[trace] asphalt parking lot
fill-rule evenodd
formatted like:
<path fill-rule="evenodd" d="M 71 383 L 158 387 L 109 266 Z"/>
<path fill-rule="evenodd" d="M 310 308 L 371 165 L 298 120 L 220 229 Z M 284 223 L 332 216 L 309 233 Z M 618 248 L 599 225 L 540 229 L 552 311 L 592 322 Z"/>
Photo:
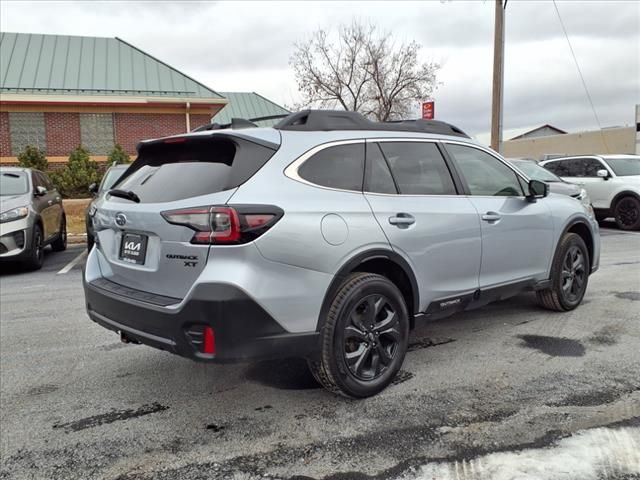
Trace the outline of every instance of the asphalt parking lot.
<path fill-rule="evenodd" d="M 2 265 L 0 308 L 1 452 L 0 479 L 215 479 L 284 478 L 289 479 L 448 478 L 471 479 L 500 478 L 496 463 L 519 451 L 538 453 L 547 465 L 555 452 L 564 452 L 564 460 L 551 473 L 527 478 L 639 478 L 640 466 L 640 233 L 628 233 L 603 228 L 601 268 L 592 278 L 582 307 L 563 315 L 539 309 L 530 293 L 440 321 L 419 324 L 402 370 L 394 385 L 374 398 L 354 402 L 333 396 L 317 386 L 301 361 L 289 360 L 224 366 L 200 364 L 143 346 L 121 344 L 118 337 L 92 323 L 85 314 L 81 284 L 82 248 L 77 246 L 61 254 L 48 253 L 43 270 L 27 274 Z M 515 456 L 513 469 L 539 468 Z M 588 454 L 572 464 L 572 446 Z M 593 477 L 584 468 L 594 462 Z M 578 441 L 593 443 L 591 451 Z M 559 470 L 568 476 L 554 477 Z"/>

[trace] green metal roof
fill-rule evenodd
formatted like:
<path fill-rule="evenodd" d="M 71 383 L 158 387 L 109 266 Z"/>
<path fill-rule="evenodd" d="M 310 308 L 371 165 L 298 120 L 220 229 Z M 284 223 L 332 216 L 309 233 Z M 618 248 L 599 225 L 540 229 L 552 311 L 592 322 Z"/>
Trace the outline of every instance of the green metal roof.
<path fill-rule="evenodd" d="M 254 92 L 219 92 L 230 101 L 224 108 L 213 117 L 212 121 L 219 123 L 229 123 L 232 118 L 243 118 L 247 119 L 273 115 L 286 114 L 291 113 L 283 107 L 269 100 Z M 258 122 L 261 126 L 272 126 L 280 120 L 266 120 Z"/>
<path fill-rule="evenodd" d="M 149 96 L 168 97 L 221 98 L 220 94 L 161 61 L 118 38 L 107 38 L 0 32 L 0 92 L 21 94 L 92 95 Z"/>

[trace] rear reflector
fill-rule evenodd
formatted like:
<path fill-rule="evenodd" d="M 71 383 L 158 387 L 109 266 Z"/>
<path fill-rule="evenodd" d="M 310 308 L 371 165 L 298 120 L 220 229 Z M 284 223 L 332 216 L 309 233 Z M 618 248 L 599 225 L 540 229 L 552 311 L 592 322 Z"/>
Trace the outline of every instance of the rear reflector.
<path fill-rule="evenodd" d="M 204 328 L 203 351 L 203 353 L 208 354 L 215 354 L 215 337 L 214 332 L 212 328 L 208 326 Z"/>
<path fill-rule="evenodd" d="M 271 221 L 275 216 L 271 214 L 245 214 L 245 220 L 248 227 L 251 228 L 257 227 L 265 225 Z"/>

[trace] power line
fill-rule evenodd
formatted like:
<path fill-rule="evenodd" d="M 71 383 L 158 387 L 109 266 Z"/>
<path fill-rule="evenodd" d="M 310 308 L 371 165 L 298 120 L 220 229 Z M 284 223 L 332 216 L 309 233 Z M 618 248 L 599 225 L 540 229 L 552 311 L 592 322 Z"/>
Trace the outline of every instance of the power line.
<path fill-rule="evenodd" d="M 602 133 L 602 126 L 598 116 L 591 96 L 589 91 L 585 80 L 581 70 L 576 56 L 571 43 L 566 29 L 557 5 L 556 0 L 552 0 L 554 7 L 567 42 L 576 67 L 584 89 L 592 110 L 595 119 L 600 131 L 604 145 L 608 154 L 609 150 L 603 131 Z"/>

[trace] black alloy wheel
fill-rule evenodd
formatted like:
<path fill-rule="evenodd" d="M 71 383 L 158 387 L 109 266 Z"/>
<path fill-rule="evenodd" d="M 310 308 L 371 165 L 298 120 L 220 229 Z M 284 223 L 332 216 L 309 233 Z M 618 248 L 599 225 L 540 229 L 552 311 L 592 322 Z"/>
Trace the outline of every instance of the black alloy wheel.
<path fill-rule="evenodd" d="M 550 274 L 550 286 L 536 292 L 539 303 L 544 307 L 550 310 L 561 311 L 573 310 L 581 303 L 586 291 L 590 272 L 590 258 L 589 251 L 582 237 L 575 233 L 567 233 L 563 237 L 558 246 L 555 254 Z"/>
<path fill-rule="evenodd" d="M 309 367 L 316 380 L 331 392 L 351 398 L 362 398 L 372 396 L 386 388 L 394 379 L 402 364 L 407 350 L 409 329 L 409 315 L 404 297 L 394 283 L 382 275 L 363 272 L 356 272 L 349 275 L 333 294 L 326 318 L 320 329 L 321 345 L 318 357 L 308 360 Z"/>
<path fill-rule="evenodd" d="M 565 255 L 562 272 L 562 289 L 564 297 L 570 302 L 574 302 L 583 295 L 583 291 L 587 274 L 585 258 L 578 246 L 574 245 L 569 248 Z"/>
<path fill-rule="evenodd" d="M 618 227 L 623 230 L 636 230 L 640 229 L 640 200 L 637 199 L 631 196 L 627 196 L 619 200 L 616 204 L 614 210 L 614 217 Z"/>
<path fill-rule="evenodd" d="M 343 330 L 344 360 L 347 367 L 356 378 L 365 381 L 373 380 L 380 377 L 389 367 L 398 351 L 401 336 L 398 315 L 386 296 L 380 295 L 369 295 L 356 304 L 349 315 L 349 321 Z"/>

